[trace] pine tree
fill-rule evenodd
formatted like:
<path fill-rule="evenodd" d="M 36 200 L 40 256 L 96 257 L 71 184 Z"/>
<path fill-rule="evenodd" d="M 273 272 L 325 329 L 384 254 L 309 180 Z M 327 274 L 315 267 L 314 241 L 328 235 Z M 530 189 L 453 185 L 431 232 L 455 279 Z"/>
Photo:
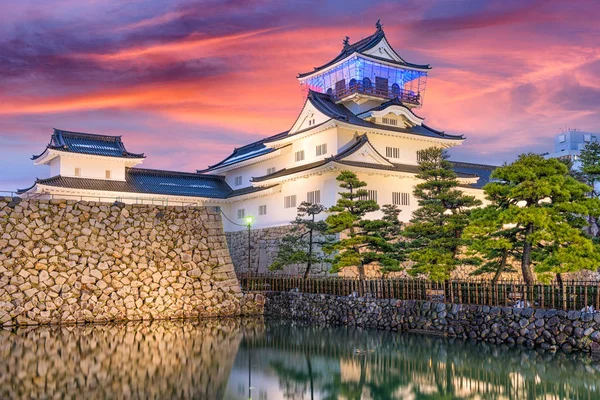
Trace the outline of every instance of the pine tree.
<path fill-rule="evenodd" d="M 567 166 L 555 159 L 544 159 L 541 155 L 523 154 L 514 163 L 497 168 L 491 175 L 493 181 L 483 188 L 495 211 L 493 222 L 499 230 L 497 234 L 502 235 L 511 230 L 510 235 L 514 235 L 521 262 L 521 271 L 524 281 L 531 285 L 535 280 L 534 271 L 540 273 L 560 273 L 596 268 L 600 260 L 600 251 L 583 229 L 588 224 L 583 216 L 592 215 L 598 216 L 598 200 L 586 197 L 591 188 L 570 176 Z"/>
<path fill-rule="evenodd" d="M 376 201 L 368 199 L 368 192 L 364 188 L 367 184 L 350 171 L 342 171 L 336 179 L 340 182 L 340 188 L 345 190 L 339 193 L 340 197 L 335 205 L 328 210 L 333 213 L 327 217 L 326 221 L 330 233 L 338 233 L 344 236 L 337 242 L 323 248 L 328 253 L 336 252 L 332 262 L 331 272 L 336 273 L 345 267 L 354 266 L 358 268 L 360 280 L 365 278 L 364 265 L 373 262 L 378 262 L 385 271 L 397 269 L 399 265 L 398 259 L 392 255 L 394 248 L 390 240 L 392 234 L 397 231 L 399 222 L 397 222 L 398 210 L 394 207 L 385 207 L 387 220 L 364 220 L 366 214 L 380 209 Z M 392 221 L 395 215 L 396 222 Z"/>
<path fill-rule="evenodd" d="M 516 272 L 512 265 L 512 261 L 519 257 L 520 252 L 522 248 L 517 238 L 518 228 L 514 227 L 505 227 L 500 221 L 498 217 L 499 210 L 494 206 L 488 206 L 483 208 L 479 208 L 472 211 L 469 224 L 465 229 L 463 233 L 463 237 L 466 241 L 465 245 L 467 248 L 466 254 L 473 257 L 469 260 L 473 264 L 478 265 L 478 268 L 471 273 L 471 275 L 480 275 L 486 273 L 493 273 L 492 283 L 497 283 L 503 273 L 508 272 Z"/>
<path fill-rule="evenodd" d="M 420 173 L 416 176 L 423 181 L 415 186 L 414 195 L 418 200 L 419 207 L 414 213 L 409 225 L 404 230 L 404 235 L 408 240 L 405 247 L 409 257 L 414 263 L 410 270 L 411 274 L 426 274 L 433 280 L 443 280 L 449 278 L 451 272 L 460 262 L 458 258 L 459 251 L 464 242 L 462 235 L 463 231 L 468 224 L 470 209 L 480 205 L 481 201 L 472 196 L 467 195 L 458 189 L 459 183 L 445 150 L 437 147 L 433 147 L 420 151 Z"/>
<path fill-rule="evenodd" d="M 594 198 L 598 198 L 599 194 L 597 188 L 600 182 L 600 143 L 596 142 L 589 142 L 580 153 L 579 160 L 581 168 L 578 170 L 573 170 L 574 177 L 580 180 L 590 186 L 592 190 L 589 195 Z M 600 227 L 598 223 L 598 219 L 590 215 L 588 218 L 588 233 L 594 236 L 600 235 Z"/>
<path fill-rule="evenodd" d="M 371 220 L 365 219 L 360 222 L 360 226 L 366 237 L 368 242 L 362 254 L 364 258 L 364 264 L 376 261 L 379 265 L 379 270 L 384 276 L 391 272 L 396 272 L 402 269 L 400 262 L 404 260 L 404 256 L 399 247 L 399 240 L 402 229 L 402 224 L 399 219 L 400 211 L 397 206 L 388 204 L 381 207 L 383 215 L 381 219 L 375 219 Z"/>
<path fill-rule="evenodd" d="M 589 142 L 580 153 L 579 158 L 581 166 L 581 174 L 585 183 L 591 187 L 591 193 L 592 197 L 598 197 L 599 195 L 596 189 L 597 184 L 600 183 L 600 143 L 596 142 Z"/>
<path fill-rule="evenodd" d="M 292 227 L 288 233 L 284 235 L 280 243 L 277 255 L 273 263 L 269 267 L 270 270 L 280 270 L 287 266 L 295 264 L 306 264 L 307 266 L 302 277 L 306 279 L 309 275 L 312 266 L 320 263 L 326 260 L 324 253 L 320 251 L 322 247 L 334 241 L 336 237 L 327 233 L 327 224 L 323 221 L 317 221 L 316 216 L 324 212 L 326 208 L 320 204 L 313 204 L 306 202 L 302 202 L 297 209 L 297 215 L 294 221 L 291 222 Z"/>

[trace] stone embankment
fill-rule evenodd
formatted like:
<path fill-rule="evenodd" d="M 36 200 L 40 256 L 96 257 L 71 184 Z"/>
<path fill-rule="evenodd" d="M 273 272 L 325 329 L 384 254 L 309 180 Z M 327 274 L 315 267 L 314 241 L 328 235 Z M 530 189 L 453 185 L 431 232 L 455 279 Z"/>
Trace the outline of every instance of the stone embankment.
<path fill-rule="evenodd" d="M 484 341 L 496 344 L 518 344 L 530 347 L 538 347 L 549 350 L 600 352 L 600 313 L 586 313 L 578 311 L 549 310 L 524 308 L 476 306 L 413 301 L 343 297 L 329 295 L 271 292 L 266 295 L 265 316 L 305 321 L 319 325 L 346 325 L 400 331 L 415 332 Z"/>
<path fill-rule="evenodd" d="M 260 312 L 260 295 L 256 304 L 254 297 L 244 298 L 234 271 L 227 247 L 219 212 L 210 207 L 167 207 L 53 200 L 23 200 L 16 198 L 0 198 L 0 326 L 59 323 L 69 323 L 232 315 Z"/>

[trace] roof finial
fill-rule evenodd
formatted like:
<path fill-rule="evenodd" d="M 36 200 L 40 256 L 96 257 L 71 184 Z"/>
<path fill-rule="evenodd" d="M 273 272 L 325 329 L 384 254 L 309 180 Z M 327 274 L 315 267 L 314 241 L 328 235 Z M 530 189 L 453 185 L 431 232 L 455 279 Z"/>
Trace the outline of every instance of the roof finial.
<path fill-rule="evenodd" d="M 349 46 L 349 36 L 345 36 L 345 40 L 344 38 L 343 43 L 344 47 L 345 47 Z"/>
<path fill-rule="evenodd" d="M 378 19 L 376 23 L 376 27 L 377 31 L 381 31 L 382 30 L 382 26 L 384 26 L 380 23 L 380 19 Z"/>

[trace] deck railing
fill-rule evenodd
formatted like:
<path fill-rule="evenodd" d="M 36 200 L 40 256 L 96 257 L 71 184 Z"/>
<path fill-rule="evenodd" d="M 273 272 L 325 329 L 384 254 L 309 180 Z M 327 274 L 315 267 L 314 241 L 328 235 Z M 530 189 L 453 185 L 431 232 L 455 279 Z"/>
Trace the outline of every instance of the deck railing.
<path fill-rule="evenodd" d="M 355 83 L 334 89 L 331 93 L 335 99 L 342 99 L 353 94 L 358 93 L 365 94 L 387 99 L 392 99 L 397 98 L 403 102 L 416 105 L 420 105 L 421 99 L 421 95 L 412 91 L 403 89 L 393 85 L 389 86 L 377 86 L 373 83 L 369 85 L 364 85 L 362 82 L 358 81 Z"/>
<path fill-rule="evenodd" d="M 571 310 L 584 310 L 593 311 L 600 310 L 600 281 L 566 281 L 562 284 L 555 283 L 547 284 L 538 283 L 529 285 L 522 282 L 504 281 L 495 284 L 489 281 L 467 281 L 453 280 L 442 282 L 435 282 L 423 279 L 375 279 L 313 278 L 304 279 L 296 276 L 240 275 L 239 277 L 243 291 L 255 292 L 260 291 L 297 292 L 343 296 L 371 297 L 381 299 L 415 300 L 488 306 L 526 307 Z"/>

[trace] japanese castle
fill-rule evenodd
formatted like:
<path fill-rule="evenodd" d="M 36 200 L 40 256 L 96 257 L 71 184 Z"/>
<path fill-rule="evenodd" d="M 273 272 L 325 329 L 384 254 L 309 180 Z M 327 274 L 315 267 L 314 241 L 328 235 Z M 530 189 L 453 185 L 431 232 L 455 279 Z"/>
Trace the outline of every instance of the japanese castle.
<path fill-rule="evenodd" d="M 343 170 L 353 171 L 366 182 L 369 196 L 380 204 L 396 204 L 402 211 L 399 217 L 406 222 L 418 205 L 412 194 L 418 171 L 419 151 L 434 146 L 448 148 L 462 144 L 465 139 L 462 135 L 452 135 L 427 126 L 414 110 L 422 106 L 427 75 L 431 67 L 407 62 L 391 47 L 378 21 L 375 33 L 355 43 L 344 40 L 341 52 L 331 61 L 309 72 L 297 75 L 306 97 L 304 106 L 290 129 L 236 149 L 226 158 L 218 163 L 195 172 L 178 172 L 138 168 L 145 158 L 144 154 L 128 152 L 120 136 L 108 136 L 54 129 L 49 143 L 42 153 L 32 157 L 35 164 L 50 166 L 50 178 L 37 180 L 32 186 L 18 192 L 25 197 L 74 199 L 95 201 L 173 205 L 203 205 L 220 207 L 228 220 L 224 220 L 225 231 L 243 230 L 249 216 L 253 218 L 253 227 L 262 228 L 285 225 L 295 218 L 297 206 L 304 201 L 320 203 L 329 208 L 335 203 L 340 189 L 335 177 Z M 483 198 L 482 188 L 494 167 L 463 162 L 453 162 L 464 192 Z"/>

